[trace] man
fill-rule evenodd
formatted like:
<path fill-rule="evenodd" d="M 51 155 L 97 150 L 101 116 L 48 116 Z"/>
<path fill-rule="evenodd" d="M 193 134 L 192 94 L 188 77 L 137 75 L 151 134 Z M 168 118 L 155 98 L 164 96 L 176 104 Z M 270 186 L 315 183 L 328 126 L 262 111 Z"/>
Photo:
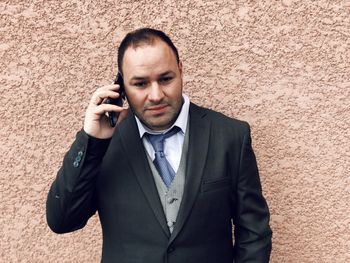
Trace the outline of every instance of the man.
<path fill-rule="evenodd" d="M 78 133 L 75 141 L 64 158 L 62 166 L 48 194 L 47 207 L 47 221 L 53 232 L 64 233 L 82 228 L 90 217 L 98 211 L 103 233 L 103 245 L 102 262 L 197 263 L 268 262 L 271 248 L 271 234 L 268 207 L 263 197 L 255 158 L 251 145 L 249 124 L 192 104 L 183 92 L 183 71 L 176 47 L 163 32 L 148 28 L 144 28 L 129 33 L 122 42 L 118 51 L 118 67 L 123 80 L 130 109 L 125 109 L 115 105 L 104 103 L 107 98 L 119 98 L 119 85 L 108 85 L 100 88 L 93 94 L 85 115 L 84 128 Z M 120 113 L 116 127 L 111 127 L 106 115 L 109 111 Z M 234 245 L 232 239 L 232 223 L 234 227 Z"/>

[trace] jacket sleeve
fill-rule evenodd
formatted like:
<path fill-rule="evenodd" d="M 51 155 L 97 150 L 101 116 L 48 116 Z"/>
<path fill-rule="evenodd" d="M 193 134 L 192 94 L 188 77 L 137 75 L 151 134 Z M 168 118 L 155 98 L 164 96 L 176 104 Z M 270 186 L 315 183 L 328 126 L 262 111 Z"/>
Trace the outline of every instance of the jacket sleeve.
<path fill-rule="evenodd" d="M 235 227 L 235 242 L 234 247 L 235 263 L 243 263 L 247 262 L 252 263 L 265 263 L 269 262 L 272 244 L 272 232 L 269 225 L 269 218 L 270 216 L 267 204 L 262 194 L 262 190 L 255 155 L 252 148 L 251 143 L 250 129 L 248 123 L 242 144 L 241 151 L 239 169 L 239 174 L 237 179 L 236 202 L 233 220 Z"/>
<path fill-rule="evenodd" d="M 95 183 L 103 157 L 109 145 L 110 139 L 99 139 L 91 137 L 82 130 L 77 133 L 76 138 L 69 150 L 65 155 L 62 166 L 59 170 L 56 178 L 52 184 L 48 194 L 46 206 L 46 214 L 47 222 L 52 231 L 59 233 L 65 233 L 77 230 L 85 226 L 89 218 L 96 212 L 97 208 L 95 192 Z"/>

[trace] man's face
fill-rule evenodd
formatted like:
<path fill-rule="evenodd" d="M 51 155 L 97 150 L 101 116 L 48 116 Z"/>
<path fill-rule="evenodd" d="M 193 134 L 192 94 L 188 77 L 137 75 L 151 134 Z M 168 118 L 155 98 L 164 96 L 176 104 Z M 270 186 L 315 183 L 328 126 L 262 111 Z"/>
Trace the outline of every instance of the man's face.
<path fill-rule="evenodd" d="M 152 45 L 146 44 L 136 48 L 130 47 L 125 52 L 122 64 L 125 89 L 129 104 L 138 118 L 149 128 L 155 130 L 163 130 L 169 128 L 175 121 L 179 113 L 182 106 L 182 64 L 177 62 L 175 54 L 167 44 L 160 40 L 156 40 Z"/>

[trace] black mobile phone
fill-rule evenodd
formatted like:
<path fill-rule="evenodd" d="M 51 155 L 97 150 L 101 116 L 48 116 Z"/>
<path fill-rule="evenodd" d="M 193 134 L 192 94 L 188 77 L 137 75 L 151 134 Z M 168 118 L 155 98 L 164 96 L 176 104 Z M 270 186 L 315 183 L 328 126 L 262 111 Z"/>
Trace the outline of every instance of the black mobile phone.
<path fill-rule="evenodd" d="M 118 84 L 120 87 L 118 91 L 118 92 L 120 95 L 119 97 L 115 99 L 111 98 L 107 98 L 105 103 L 113 104 L 121 107 L 123 106 L 123 102 L 125 98 L 125 93 L 123 79 L 121 74 L 119 72 L 114 82 L 114 84 Z M 119 112 L 108 112 L 108 116 L 111 127 L 115 127 L 116 124 L 119 116 Z"/>

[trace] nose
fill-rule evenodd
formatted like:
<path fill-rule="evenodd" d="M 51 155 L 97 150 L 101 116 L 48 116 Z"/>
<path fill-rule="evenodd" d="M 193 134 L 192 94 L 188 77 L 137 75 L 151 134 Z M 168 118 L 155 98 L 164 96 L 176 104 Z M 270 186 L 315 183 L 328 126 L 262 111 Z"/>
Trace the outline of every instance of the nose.
<path fill-rule="evenodd" d="M 161 101 L 164 97 L 164 93 L 161 86 L 157 83 L 159 82 L 154 81 L 153 83 L 152 81 L 150 88 L 148 96 L 149 100 L 153 102 L 157 102 Z"/>

